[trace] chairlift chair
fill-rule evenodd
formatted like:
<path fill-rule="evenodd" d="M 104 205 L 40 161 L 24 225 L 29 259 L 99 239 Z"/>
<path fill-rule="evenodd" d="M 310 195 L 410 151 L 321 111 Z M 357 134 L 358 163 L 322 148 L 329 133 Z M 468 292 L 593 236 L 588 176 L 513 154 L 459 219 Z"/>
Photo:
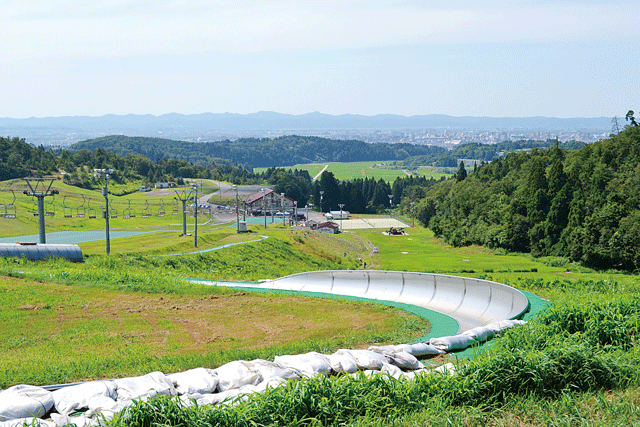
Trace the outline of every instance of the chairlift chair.
<path fill-rule="evenodd" d="M 118 218 L 118 213 L 117 209 L 113 207 L 113 202 L 110 201 L 109 203 L 109 207 L 110 217 L 113 218 Z"/>
<path fill-rule="evenodd" d="M 145 218 L 149 218 L 151 214 L 151 211 L 149 205 L 149 201 L 147 200 L 145 200 L 145 206 L 143 210 L 142 217 Z"/>
<path fill-rule="evenodd" d="M 128 203 L 128 208 L 124 209 L 123 214 L 123 218 L 125 219 L 129 219 L 136 216 L 135 215 L 135 214 L 131 207 L 131 201 L 129 198 Z"/>
<path fill-rule="evenodd" d="M 69 196 L 65 195 L 63 199 L 63 213 L 65 218 L 73 218 L 73 216 L 72 212 L 73 212 L 72 208 L 66 205 L 66 198 Z"/>
<path fill-rule="evenodd" d="M 32 196 L 32 200 L 33 208 L 32 212 L 33 216 L 37 217 L 39 216 L 37 203 L 36 200 L 35 196 Z"/>
<path fill-rule="evenodd" d="M 164 201 L 160 199 L 159 204 L 158 217 L 164 217 L 165 213 L 166 213 L 164 209 Z"/>
<path fill-rule="evenodd" d="M 2 207 L 2 212 L 0 212 L 0 217 L 5 217 L 6 213 L 6 205 L 4 203 L 0 203 L 0 204 Z"/>
<path fill-rule="evenodd" d="M 11 190 L 13 196 L 13 200 L 10 204 L 6 205 L 5 206 L 4 218 L 9 219 L 15 219 L 16 217 L 16 210 L 15 201 L 16 199 L 14 190 Z"/>
<path fill-rule="evenodd" d="M 91 207 L 91 203 L 90 205 L 91 199 L 89 199 L 88 206 L 88 216 L 90 219 L 94 219 L 97 218 L 96 213 L 96 209 Z"/>
<path fill-rule="evenodd" d="M 55 194 L 53 194 L 50 202 L 47 202 L 47 204 L 45 212 L 45 216 L 49 216 L 51 217 L 55 216 L 55 207 L 54 202 L 55 198 Z"/>
<path fill-rule="evenodd" d="M 82 195 L 83 201 L 81 205 L 76 208 L 76 217 L 79 218 L 84 218 L 86 213 L 85 210 L 84 203 L 85 205 L 85 197 L 86 196 Z"/>
<path fill-rule="evenodd" d="M 179 207 L 177 202 L 178 201 L 174 199 L 172 213 L 172 215 L 178 215 L 179 213 Z"/>

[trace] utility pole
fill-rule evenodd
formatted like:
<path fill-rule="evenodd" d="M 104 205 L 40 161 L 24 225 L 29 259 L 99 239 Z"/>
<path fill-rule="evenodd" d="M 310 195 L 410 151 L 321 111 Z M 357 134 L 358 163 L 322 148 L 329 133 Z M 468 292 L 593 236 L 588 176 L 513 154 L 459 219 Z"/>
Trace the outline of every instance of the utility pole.
<path fill-rule="evenodd" d="M 284 197 L 285 193 L 280 193 L 281 195 L 282 215 L 283 213 L 283 226 L 286 226 L 285 221 L 286 217 L 285 212 L 284 201 Z"/>
<path fill-rule="evenodd" d="M 324 192 L 322 189 L 320 192 L 319 190 L 320 196 L 320 212 L 322 216 L 323 213 L 322 204 L 323 200 L 323 196 Z"/>
<path fill-rule="evenodd" d="M 195 224 L 194 241 L 194 247 L 198 247 L 197 237 L 197 233 L 198 227 L 197 229 L 198 223 L 197 219 L 198 209 L 198 204 L 197 191 L 198 185 L 197 183 L 191 187 L 195 190 L 194 201 L 195 208 L 194 213 Z"/>
<path fill-rule="evenodd" d="M 39 235 L 40 244 L 46 244 L 45 226 L 44 217 L 45 216 L 44 209 L 44 197 L 52 196 L 60 192 L 57 190 L 51 190 L 51 188 L 54 178 L 25 178 L 30 191 L 26 190 L 23 193 L 28 196 L 37 198 L 38 202 Z M 45 181 L 50 181 L 45 190 Z M 35 181 L 35 187 L 31 185 L 31 181 Z"/>
<path fill-rule="evenodd" d="M 105 213 L 106 235 L 106 251 L 107 255 L 110 255 L 110 239 L 109 216 L 109 212 L 108 189 L 108 180 L 109 174 L 104 171 L 105 185 L 102 189 L 102 194 L 105 198 Z"/>
<path fill-rule="evenodd" d="M 237 185 L 233 185 L 233 189 L 235 189 L 236 195 L 236 204 L 235 208 L 236 212 L 237 232 L 238 233 L 240 233 L 239 226 L 239 214 L 238 189 Z"/>
<path fill-rule="evenodd" d="M 262 203 L 262 209 L 264 217 L 264 223 L 265 231 L 267 228 L 266 211 L 265 206 L 266 190 L 265 188 L 261 188 L 262 194 L 263 192 Z"/>
<path fill-rule="evenodd" d="M 343 230 L 343 208 L 345 204 L 338 204 L 340 208 L 340 217 L 341 225 L 340 223 L 341 233 Z"/>
<path fill-rule="evenodd" d="M 411 202 L 410 205 L 411 205 L 412 219 L 412 228 L 415 228 L 414 213 L 415 202 Z"/>

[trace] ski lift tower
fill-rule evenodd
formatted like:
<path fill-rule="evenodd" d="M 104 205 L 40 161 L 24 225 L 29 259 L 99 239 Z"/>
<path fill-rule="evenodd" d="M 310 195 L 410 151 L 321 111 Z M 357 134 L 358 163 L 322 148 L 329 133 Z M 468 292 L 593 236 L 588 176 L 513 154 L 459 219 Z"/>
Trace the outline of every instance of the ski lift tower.
<path fill-rule="evenodd" d="M 53 196 L 60 193 L 58 190 L 52 190 L 51 187 L 55 178 L 24 178 L 30 190 L 25 190 L 23 193 L 28 196 L 37 198 L 38 202 L 39 235 L 40 244 L 46 244 L 45 227 L 45 223 L 44 219 L 45 215 L 44 208 L 44 197 Z"/>
<path fill-rule="evenodd" d="M 193 194 L 188 187 L 184 187 L 181 195 L 176 189 L 175 192 L 177 197 L 174 197 L 175 200 L 183 202 L 182 203 L 183 225 L 183 236 L 187 236 L 186 219 L 186 202 L 192 199 Z"/>
<path fill-rule="evenodd" d="M 110 206 L 108 196 L 108 180 L 110 176 L 115 171 L 112 169 L 94 169 L 94 175 L 98 175 L 104 178 L 105 185 L 102 188 L 102 195 L 105 199 L 105 207 L 104 216 L 105 220 L 106 240 L 106 254 L 110 256 L 110 232 L 109 217 L 110 219 L 109 208 Z"/>

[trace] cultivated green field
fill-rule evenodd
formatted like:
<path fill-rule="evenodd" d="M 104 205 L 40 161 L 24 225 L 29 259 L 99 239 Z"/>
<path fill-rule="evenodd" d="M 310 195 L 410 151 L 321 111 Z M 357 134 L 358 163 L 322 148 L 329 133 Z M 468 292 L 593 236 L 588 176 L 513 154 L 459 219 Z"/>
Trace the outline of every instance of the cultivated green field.
<path fill-rule="evenodd" d="M 377 162 L 330 163 L 322 164 L 304 164 L 285 168 L 292 169 L 307 170 L 312 178 L 318 174 L 327 166 L 326 170 L 333 173 L 336 179 L 341 180 L 346 180 L 360 178 L 373 178 L 377 180 L 382 179 L 388 182 L 392 182 L 398 177 L 403 177 L 411 175 L 422 175 L 438 179 L 443 176 L 450 176 L 453 172 L 448 168 L 424 167 L 414 171 L 399 169 L 396 162 L 392 161 L 381 161 Z M 267 168 L 256 168 L 254 172 L 258 173 L 263 172 Z"/>

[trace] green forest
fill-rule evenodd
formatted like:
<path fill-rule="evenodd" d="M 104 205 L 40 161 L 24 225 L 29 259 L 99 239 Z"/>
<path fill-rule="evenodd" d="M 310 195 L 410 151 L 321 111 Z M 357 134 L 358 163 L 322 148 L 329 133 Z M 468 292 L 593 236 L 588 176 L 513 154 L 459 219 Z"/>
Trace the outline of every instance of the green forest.
<path fill-rule="evenodd" d="M 196 143 L 157 138 L 131 137 L 119 135 L 100 138 L 76 143 L 69 148 L 73 150 L 87 149 L 93 151 L 99 148 L 122 155 L 129 153 L 141 154 L 154 161 L 172 158 L 186 160 L 191 163 L 203 165 L 220 162 L 222 158 L 249 169 L 258 167 L 291 166 L 298 164 L 322 162 L 343 162 L 397 160 L 403 160 L 411 156 L 426 155 L 431 156 L 448 151 L 443 148 L 409 144 L 370 144 L 356 140 L 336 140 L 319 137 L 294 135 L 275 138 L 243 138 L 233 141 L 226 140 L 222 141 Z"/>
<path fill-rule="evenodd" d="M 556 256 L 601 269 L 637 270 L 640 264 L 640 130 L 631 112 L 626 116 L 630 123 L 623 131 L 609 139 L 587 145 L 577 150 L 567 151 L 556 145 L 548 149 L 535 149 L 529 152 L 514 152 L 469 171 L 461 164 L 456 177 L 428 188 L 424 197 L 416 205 L 417 218 L 454 247 L 475 244 L 518 252 L 526 252 L 536 256 Z"/>

